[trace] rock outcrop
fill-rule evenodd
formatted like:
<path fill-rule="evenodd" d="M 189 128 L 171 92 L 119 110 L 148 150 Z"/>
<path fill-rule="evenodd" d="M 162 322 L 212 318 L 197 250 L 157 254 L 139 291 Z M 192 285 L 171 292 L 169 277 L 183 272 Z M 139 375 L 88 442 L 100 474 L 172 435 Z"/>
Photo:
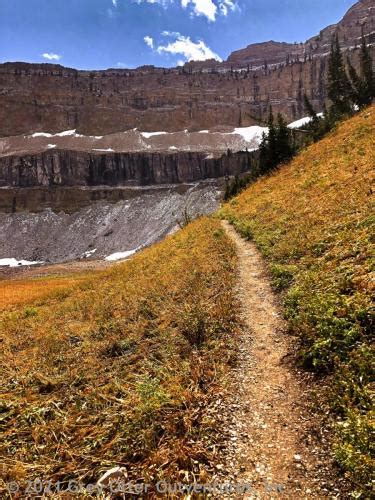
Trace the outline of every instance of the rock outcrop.
<path fill-rule="evenodd" d="M 355 65 L 358 59 L 358 49 L 362 29 L 370 43 L 374 43 L 375 24 L 373 0 L 362 0 L 353 6 L 338 24 L 325 29 L 318 35 L 305 43 L 295 45 L 272 42 L 253 45 L 234 53 L 223 63 L 208 61 L 201 63 L 190 63 L 181 68 L 168 69 L 149 67 L 144 67 L 134 70 L 78 71 L 57 65 L 43 64 L 9 63 L 0 65 L 0 137 L 37 132 L 56 132 L 73 128 L 85 135 L 103 135 L 135 128 L 145 131 L 169 131 L 210 129 L 218 124 L 239 127 L 260 123 L 264 120 L 271 104 L 275 112 L 282 112 L 290 122 L 304 115 L 303 94 L 307 94 L 317 109 L 321 108 L 326 99 L 325 82 L 327 67 L 327 55 L 332 34 L 337 31 L 342 44 Z"/>

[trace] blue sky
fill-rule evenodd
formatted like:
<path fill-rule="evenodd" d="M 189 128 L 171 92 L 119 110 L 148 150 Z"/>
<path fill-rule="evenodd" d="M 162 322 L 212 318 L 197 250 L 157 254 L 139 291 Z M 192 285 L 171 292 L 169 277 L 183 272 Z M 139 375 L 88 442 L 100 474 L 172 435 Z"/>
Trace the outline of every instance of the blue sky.
<path fill-rule="evenodd" d="M 0 61 L 57 62 L 66 66 L 84 69 L 102 69 L 112 67 L 135 67 L 145 64 L 153 64 L 157 66 L 174 66 L 192 58 L 201 59 L 212 57 L 226 59 L 232 51 L 246 46 L 251 43 L 270 40 L 295 42 L 303 41 L 319 32 L 322 28 L 339 20 L 356 0 L 0 0 Z"/>

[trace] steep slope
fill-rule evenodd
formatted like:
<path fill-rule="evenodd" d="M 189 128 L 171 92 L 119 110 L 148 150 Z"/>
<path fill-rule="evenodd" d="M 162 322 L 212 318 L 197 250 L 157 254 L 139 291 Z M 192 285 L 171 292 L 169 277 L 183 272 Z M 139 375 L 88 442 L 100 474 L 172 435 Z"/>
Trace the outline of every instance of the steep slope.
<path fill-rule="evenodd" d="M 290 122 L 301 117 L 304 112 L 303 95 L 307 94 L 317 109 L 321 109 L 326 97 L 324 87 L 330 38 L 333 31 L 337 30 L 342 44 L 356 66 L 358 58 L 358 49 L 362 27 L 370 43 L 374 43 L 375 19 L 372 0 L 360 0 L 337 25 L 325 29 L 318 35 L 305 43 L 294 45 L 270 42 L 249 47 L 238 54 L 234 54 L 224 63 L 209 61 L 198 63 L 188 63 L 182 68 L 165 69 L 152 67 L 143 67 L 133 70 L 79 71 L 58 65 L 42 64 L 8 63 L 0 65 L 0 136 L 10 136 L 36 132 L 60 132 L 64 130 L 75 129 L 85 135 L 103 135 L 135 128 L 153 132 L 161 130 L 173 131 L 210 129 L 218 124 L 239 127 L 251 125 L 266 117 L 271 103 L 275 112 L 282 112 Z"/>
<path fill-rule="evenodd" d="M 322 379 L 323 385 L 328 385 L 331 410 L 336 420 L 335 455 L 340 465 L 346 470 L 358 488 L 369 491 L 372 464 L 370 430 L 373 407 L 371 397 L 371 357 L 372 304 L 371 295 L 373 291 L 371 254 L 373 243 L 372 188 L 375 159 L 375 105 L 354 118 L 342 124 L 324 140 L 311 146 L 294 160 L 274 174 L 261 179 L 221 209 L 221 215 L 229 220 L 244 237 L 254 241 L 268 261 L 274 287 L 282 292 L 285 314 L 291 330 L 300 336 L 300 358 L 305 366 L 328 378 Z"/>
<path fill-rule="evenodd" d="M 70 492 L 79 485 L 94 485 L 105 470 L 115 465 L 126 468 L 128 476 L 122 478 L 150 484 L 149 494 L 154 492 L 158 480 L 192 482 L 199 477 L 203 480 L 212 475 L 218 440 L 217 429 L 221 423 L 207 420 L 207 408 L 220 390 L 233 358 L 237 327 L 236 314 L 237 307 L 234 295 L 236 258 L 233 246 L 226 237 L 219 221 L 200 219 L 175 235 L 136 256 L 132 260 L 79 282 L 72 275 L 66 287 L 62 287 L 61 277 L 30 280 L 28 289 L 23 283 L 13 283 L 18 295 L 12 304 L 10 300 L 0 301 L 1 383 L 1 447 L 0 490 L 2 498 L 8 498 L 10 482 L 13 488 L 12 495 L 18 491 L 30 496 L 36 478 L 47 488 L 49 480 L 54 492 Z M 35 293 L 41 282 L 45 284 L 43 293 Z M 0 282 L 0 289 L 9 288 L 9 283 Z M 92 496 L 82 490 L 80 496 Z"/>

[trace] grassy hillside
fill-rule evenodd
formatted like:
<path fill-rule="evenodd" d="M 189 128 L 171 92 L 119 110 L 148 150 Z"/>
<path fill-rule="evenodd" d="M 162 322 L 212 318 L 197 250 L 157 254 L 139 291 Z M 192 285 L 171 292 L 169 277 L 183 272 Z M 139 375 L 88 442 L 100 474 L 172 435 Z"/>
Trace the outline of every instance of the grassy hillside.
<path fill-rule="evenodd" d="M 0 407 L 1 439 L 1 476 L 4 482 L 18 480 L 24 485 L 27 479 L 39 478 L 52 481 L 78 479 L 86 483 L 96 481 L 104 471 L 116 465 L 127 466 L 131 478 L 142 477 L 146 480 L 165 478 L 180 479 L 182 470 L 186 481 L 205 476 L 205 464 L 211 462 L 206 441 L 215 438 L 214 422 L 206 421 L 204 409 L 223 382 L 232 359 L 236 328 L 236 306 L 234 294 L 236 256 L 234 249 L 216 220 L 200 219 L 175 235 L 137 255 L 131 260 L 71 286 L 61 288 L 60 280 L 53 289 L 25 304 L 21 298 L 0 313 L 1 400 Z"/>
<path fill-rule="evenodd" d="M 73 287 L 83 281 L 88 279 L 89 273 L 80 273 L 68 274 L 60 276 L 55 276 L 41 277 L 32 279 L 28 278 L 18 279 L 0 279 L 0 311 L 16 308 L 22 304 L 28 304 L 44 296 L 48 297 L 52 293 L 56 293 L 60 290 L 65 290 Z"/>
<path fill-rule="evenodd" d="M 305 366 L 323 375 L 329 374 L 332 391 L 330 404 L 338 419 L 335 451 L 337 459 L 361 490 L 369 486 L 371 466 L 371 446 L 370 437 L 372 412 L 371 399 L 371 362 L 374 358 L 370 343 L 372 320 L 371 284 L 374 217 L 371 209 L 372 195 L 370 184 L 375 165 L 375 106 L 341 125 L 325 139 L 311 146 L 288 165 L 283 167 L 275 174 L 261 179 L 221 209 L 221 215 L 229 220 L 243 236 L 253 240 L 267 259 L 275 288 L 282 292 L 286 316 L 289 320 L 291 330 L 299 335 L 301 340 L 301 359 Z"/>

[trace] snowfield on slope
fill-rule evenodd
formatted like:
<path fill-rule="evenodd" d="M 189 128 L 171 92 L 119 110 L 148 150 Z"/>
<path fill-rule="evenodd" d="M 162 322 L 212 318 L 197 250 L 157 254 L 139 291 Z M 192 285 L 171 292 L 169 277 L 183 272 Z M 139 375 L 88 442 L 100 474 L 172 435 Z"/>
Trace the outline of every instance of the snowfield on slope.
<path fill-rule="evenodd" d="M 310 117 L 304 117 L 300 119 L 289 124 L 288 127 L 288 128 L 293 129 L 297 129 L 304 126 L 308 124 L 312 121 L 312 118 Z M 323 117 L 323 113 L 318 113 L 317 116 L 319 117 Z"/>
<path fill-rule="evenodd" d="M 4 259 L 0 259 L 0 266 L 14 267 L 23 266 L 29 266 L 33 265 L 42 264 L 45 262 L 41 261 L 31 261 L 20 259 L 22 260 L 18 260 L 14 258 L 2 258 Z"/>
<path fill-rule="evenodd" d="M 126 259 L 136 253 L 139 249 L 140 248 L 137 248 L 132 250 L 121 252 L 116 252 L 106 257 L 105 258 L 106 261 L 116 261 Z"/>
<path fill-rule="evenodd" d="M 210 130 L 206 129 L 198 131 L 181 130 L 174 132 L 159 131 L 151 132 L 141 131 L 134 129 L 115 133 L 104 136 L 88 136 L 77 133 L 75 129 L 63 131 L 57 133 L 37 132 L 31 135 L 7 137 L 3 139 L 0 147 L 1 155 L 9 155 L 28 152 L 32 153 L 57 149 L 80 151 L 86 151 L 99 154 L 122 152 L 126 153 L 147 151 L 148 153 L 161 152 L 177 153 L 182 152 L 203 152 L 207 154 L 212 154 L 219 157 L 229 150 L 234 152 L 258 150 L 263 134 L 268 135 L 268 126 L 252 125 L 248 127 L 217 127 Z M 289 124 L 289 129 L 297 129 L 306 125 L 311 121 L 311 117 L 304 117 Z M 323 116 L 320 112 L 317 116 Z"/>

